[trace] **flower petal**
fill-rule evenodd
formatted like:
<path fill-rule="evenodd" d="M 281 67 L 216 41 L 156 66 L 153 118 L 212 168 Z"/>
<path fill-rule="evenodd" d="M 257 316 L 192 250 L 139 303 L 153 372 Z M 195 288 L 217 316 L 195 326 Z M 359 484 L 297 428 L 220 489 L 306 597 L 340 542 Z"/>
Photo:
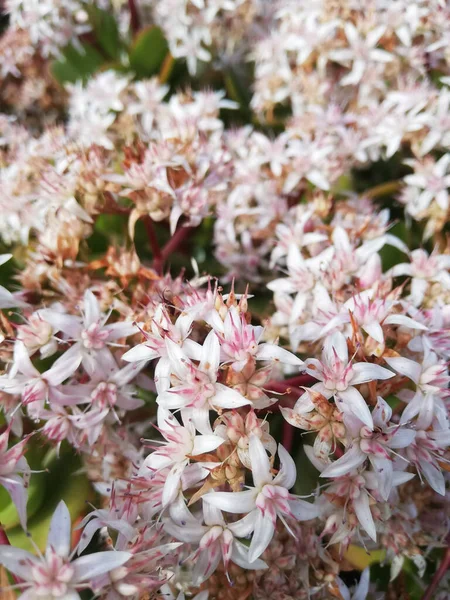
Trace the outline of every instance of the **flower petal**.
<path fill-rule="evenodd" d="M 375 524 L 372 515 L 370 508 L 369 499 L 367 492 L 361 488 L 359 497 L 353 500 L 353 506 L 357 517 L 361 525 L 374 542 L 377 537 Z"/>
<path fill-rule="evenodd" d="M 236 514 L 248 513 L 255 508 L 255 501 L 256 493 L 254 489 L 238 492 L 221 492 L 209 493 L 201 497 L 204 501 L 212 504 L 221 510 L 224 511 Z"/>
<path fill-rule="evenodd" d="M 272 476 L 270 470 L 270 464 L 268 456 L 262 443 L 256 435 L 252 434 L 249 440 L 249 453 L 252 470 L 252 475 L 255 487 L 259 488 L 263 485 L 272 482 Z"/>
<path fill-rule="evenodd" d="M 60 501 L 52 517 L 47 540 L 47 549 L 53 548 L 53 549 L 60 557 L 68 557 L 70 552 L 71 534 L 71 520 L 69 511 L 64 501 Z"/>
<path fill-rule="evenodd" d="M 206 453 L 214 450 L 224 443 L 224 440 L 215 435 L 202 435 L 198 436 L 195 436 L 193 448 L 191 454 L 194 456 Z"/>
<path fill-rule="evenodd" d="M 74 582 L 82 582 L 89 581 L 95 578 L 119 567 L 126 563 L 133 555 L 129 552 L 117 551 L 104 551 L 102 552 L 94 553 L 80 557 L 71 563 L 75 570 L 74 577 Z"/>
<path fill-rule="evenodd" d="M 281 466 L 279 471 L 273 481 L 273 485 L 279 485 L 284 487 L 289 490 L 293 487 L 296 481 L 297 474 L 296 467 L 294 460 L 283 446 L 280 443 L 278 446 L 278 455 L 280 460 Z"/>
<path fill-rule="evenodd" d="M 31 577 L 30 567 L 37 563 L 37 559 L 30 553 L 24 550 L 8 545 L 0 545 L 0 564 L 4 566 L 10 572 L 18 576 L 25 581 L 29 581 Z"/>
<path fill-rule="evenodd" d="M 384 359 L 387 364 L 397 372 L 411 379 L 414 383 L 418 384 L 421 376 L 422 370 L 420 364 L 416 362 L 406 358 L 402 357 L 385 357 Z"/>
<path fill-rule="evenodd" d="M 216 388 L 217 392 L 212 399 L 211 402 L 214 406 L 221 408 L 228 408 L 232 409 L 241 407 L 245 405 L 251 405 L 251 401 L 247 399 L 238 392 L 237 391 L 222 384 L 216 384 Z"/>
<path fill-rule="evenodd" d="M 235 539 L 232 546 L 231 560 L 237 565 L 245 569 L 252 570 L 258 570 L 267 569 L 268 565 L 264 561 L 258 558 L 250 563 L 248 555 L 249 554 L 248 549 L 243 543 Z"/>
<path fill-rule="evenodd" d="M 354 387 L 350 386 L 346 390 L 339 392 L 336 398 L 337 407 L 345 413 L 345 412 L 349 411 L 359 419 L 373 431 L 373 422 L 371 414 L 366 402 L 360 392 Z"/>
<path fill-rule="evenodd" d="M 351 380 L 351 385 L 357 385 L 376 380 L 385 380 L 394 377 L 395 373 L 379 365 L 368 363 L 357 363 L 353 365 L 352 364 L 353 376 Z"/>
<path fill-rule="evenodd" d="M 254 562 L 265 551 L 272 539 L 275 531 L 275 525 L 272 519 L 268 514 L 265 517 L 262 512 L 259 510 L 256 519 L 255 527 L 251 543 L 249 548 L 248 559 L 250 562 Z"/>
<path fill-rule="evenodd" d="M 256 360 L 263 360 L 279 362 L 290 365 L 295 366 L 299 366 L 303 365 L 303 361 L 299 358 L 289 351 L 274 344 L 264 343 L 258 346 L 258 350 L 256 354 Z"/>
<path fill-rule="evenodd" d="M 367 457 L 356 444 L 346 451 L 343 456 L 324 469 L 320 476 L 323 477 L 340 477 L 350 472 L 364 463 Z"/>

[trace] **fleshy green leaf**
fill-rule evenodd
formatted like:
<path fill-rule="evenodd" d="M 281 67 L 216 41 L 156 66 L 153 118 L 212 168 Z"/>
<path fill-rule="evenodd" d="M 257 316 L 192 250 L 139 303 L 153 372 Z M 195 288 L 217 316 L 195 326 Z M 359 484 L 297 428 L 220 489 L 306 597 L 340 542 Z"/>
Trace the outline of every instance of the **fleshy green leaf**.
<path fill-rule="evenodd" d="M 160 28 L 153 26 L 142 31 L 137 37 L 130 51 L 129 59 L 131 69 L 135 72 L 138 77 L 150 77 L 159 72 L 168 53 L 168 45 Z"/>
<path fill-rule="evenodd" d="M 67 46 L 63 52 L 61 59 L 53 62 L 51 66 L 51 73 L 60 84 L 70 83 L 74 83 L 78 80 L 85 80 L 99 69 L 105 61 L 101 54 L 91 46 L 87 44 L 81 44 L 83 50 L 78 50 L 72 45 Z"/>
<path fill-rule="evenodd" d="M 92 25 L 95 37 L 103 50 L 110 58 L 116 60 L 119 58 L 122 46 L 116 20 L 113 15 L 106 11 L 99 8 L 94 4 L 91 4 L 88 8 L 89 19 Z"/>

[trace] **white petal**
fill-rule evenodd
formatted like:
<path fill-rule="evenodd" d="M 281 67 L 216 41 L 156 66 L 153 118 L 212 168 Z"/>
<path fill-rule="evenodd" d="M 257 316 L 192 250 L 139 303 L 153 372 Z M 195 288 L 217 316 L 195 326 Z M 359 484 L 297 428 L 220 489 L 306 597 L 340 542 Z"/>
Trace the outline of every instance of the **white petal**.
<path fill-rule="evenodd" d="M 267 548 L 273 537 L 275 530 L 274 524 L 272 520 L 268 515 L 264 517 L 262 512 L 258 511 L 253 535 L 249 550 L 248 558 L 250 562 L 254 562 L 265 550 Z"/>
<path fill-rule="evenodd" d="M 48 381 L 53 386 L 59 385 L 75 373 L 81 363 L 82 358 L 82 354 L 79 352 L 77 347 L 73 346 L 59 358 L 55 362 L 51 368 L 42 375 L 44 379 Z"/>
<path fill-rule="evenodd" d="M 210 372 L 215 376 L 220 363 L 220 346 L 218 337 L 212 329 L 205 339 L 202 348 L 202 353 L 200 363 L 200 369 L 205 372 Z"/>
<path fill-rule="evenodd" d="M 280 362 L 290 365 L 295 366 L 300 366 L 304 363 L 302 360 L 289 351 L 274 344 L 265 343 L 258 346 L 258 350 L 256 356 L 256 360 L 264 360 Z"/>
<path fill-rule="evenodd" d="M 374 321 L 374 322 L 362 325 L 362 329 L 364 329 L 368 335 L 372 337 L 376 341 L 380 343 L 384 343 L 384 335 L 382 327 L 379 323 Z"/>
<path fill-rule="evenodd" d="M 337 403 L 337 407 L 344 412 L 349 411 L 359 419 L 372 430 L 373 428 L 373 422 L 371 414 L 366 402 L 360 392 L 354 387 L 350 386 L 345 390 L 338 393 L 340 394 L 336 397 Z"/>
<path fill-rule="evenodd" d="M 64 501 L 60 501 L 52 517 L 47 540 L 47 548 L 53 548 L 60 557 L 68 557 L 70 552 L 71 534 L 71 519 L 69 511 Z"/>
<path fill-rule="evenodd" d="M 344 363 L 348 363 L 348 351 L 346 339 L 341 332 L 334 332 L 331 336 L 326 339 L 324 346 L 324 354 L 326 362 L 330 365 L 334 364 L 335 360 L 335 351 L 339 359 Z"/>
<path fill-rule="evenodd" d="M 144 343 L 136 346 L 132 348 L 123 354 L 122 359 L 128 362 L 136 362 L 155 359 L 159 356 L 159 352 L 151 348 Z"/>
<path fill-rule="evenodd" d="M 246 490 L 248 491 L 236 492 L 221 492 L 209 493 L 201 497 L 204 502 L 209 502 L 221 510 L 235 514 L 248 513 L 255 508 L 255 490 Z"/>
<path fill-rule="evenodd" d="M 30 378 L 40 377 L 39 371 L 35 368 L 30 359 L 26 348 L 24 344 L 20 341 L 16 341 L 14 347 L 14 363 L 11 375 L 19 370 L 23 374 Z"/>
<path fill-rule="evenodd" d="M 343 456 L 329 466 L 321 473 L 320 477 L 340 477 L 350 472 L 364 463 L 367 457 L 360 449 L 356 444 L 346 451 Z"/>
<path fill-rule="evenodd" d="M 85 322 L 86 328 L 92 324 L 100 321 L 101 313 L 98 301 L 92 291 L 88 289 L 85 291 L 84 298 L 83 306 L 85 318 Z"/>
<path fill-rule="evenodd" d="M 376 380 L 385 380 L 394 377 L 395 373 L 379 365 L 368 363 L 357 363 L 352 366 L 354 375 L 352 376 L 351 385 L 357 385 Z"/>
<path fill-rule="evenodd" d="M 442 472 L 439 467 L 432 463 L 424 460 L 419 463 L 420 469 L 424 476 L 427 480 L 432 489 L 436 491 L 439 495 L 445 496 L 445 480 Z"/>
<path fill-rule="evenodd" d="M 254 509 L 244 517 L 237 521 L 228 524 L 228 527 L 235 537 L 242 538 L 248 537 L 253 531 L 255 526 L 257 515 L 259 511 L 258 509 Z"/>
<path fill-rule="evenodd" d="M 393 466 L 392 461 L 387 458 L 383 458 L 372 456 L 370 460 L 376 474 L 378 483 L 378 489 L 383 499 L 387 501 L 391 491 L 393 483 Z"/>
<path fill-rule="evenodd" d="M 406 358 L 402 357 L 385 357 L 385 362 L 396 371 L 402 375 L 407 377 L 417 384 L 419 382 L 422 371 L 420 364 L 416 362 Z"/>
<path fill-rule="evenodd" d="M 28 494 L 23 480 L 21 476 L 12 474 L 14 475 L 4 476 L 0 477 L 0 484 L 7 490 L 10 495 L 11 499 L 15 506 L 19 517 L 22 528 L 26 531 L 27 521 L 27 514 L 26 509 L 28 498 Z"/>
<path fill-rule="evenodd" d="M 182 526 L 175 523 L 170 519 L 164 520 L 164 530 L 171 536 L 185 543 L 193 543 L 197 544 L 201 539 L 207 529 L 198 522 L 190 523 L 184 523 Z"/>
<path fill-rule="evenodd" d="M 220 545 L 218 541 L 215 541 L 206 549 L 201 552 L 200 553 L 196 560 L 192 574 L 192 583 L 195 587 L 199 586 L 213 574 L 219 564 L 222 555 Z"/>
<path fill-rule="evenodd" d="M 79 335 L 82 329 L 82 325 L 79 318 L 75 316 L 57 312 L 56 310 L 48 309 L 41 309 L 39 315 L 54 328 L 55 332 L 61 331 L 76 339 Z"/>
<path fill-rule="evenodd" d="M 222 384 L 216 384 L 216 390 L 217 392 L 212 399 L 211 402 L 214 406 L 221 408 L 237 408 L 241 407 L 245 405 L 251 405 L 251 402 L 235 390 L 226 386 Z"/>
<path fill-rule="evenodd" d="M 297 474 L 296 470 L 296 466 L 294 460 L 283 446 L 280 443 L 278 446 L 278 453 L 280 461 L 281 466 L 279 471 L 273 481 L 273 484 L 282 486 L 289 490 L 293 487 L 296 481 Z"/>
<path fill-rule="evenodd" d="M 0 564 L 4 566 L 9 571 L 18 576 L 25 581 L 29 581 L 31 578 L 30 566 L 38 561 L 30 552 L 8 545 L 0 545 Z"/>
<path fill-rule="evenodd" d="M 182 474 L 186 464 L 182 463 L 174 465 L 167 476 L 166 480 L 164 484 L 163 492 L 162 497 L 162 503 L 165 508 L 172 502 L 173 502 L 178 494 L 180 487 Z"/>
<path fill-rule="evenodd" d="M 270 472 L 270 462 L 266 451 L 261 441 L 256 435 L 252 434 L 249 441 L 249 453 L 252 470 L 252 475 L 255 487 L 259 488 L 263 485 L 272 481 L 272 476 Z"/>
<path fill-rule="evenodd" d="M 320 516 L 321 512 L 319 507 L 314 504 L 301 499 L 295 498 L 289 499 L 289 505 L 292 512 L 297 520 L 302 521 L 307 521 L 315 518 Z"/>
<path fill-rule="evenodd" d="M 370 571 L 368 567 L 366 567 L 361 574 L 360 580 L 352 596 L 352 600 L 366 600 L 369 591 L 370 579 Z"/>
<path fill-rule="evenodd" d="M 357 517 L 360 523 L 363 528 L 371 538 L 372 540 L 376 541 L 376 530 L 375 525 L 370 508 L 369 501 L 369 497 L 367 493 L 364 489 L 360 489 L 360 496 L 353 501 L 353 506 Z"/>
<path fill-rule="evenodd" d="M 384 321 L 385 324 L 395 324 L 412 329 L 425 330 L 429 329 L 426 326 L 416 321 L 411 318 L 404 315 L 391 315 L 387 317 Z"/>
<path fill-rule="evenodd" d="M 339 590 L 341 597 L 342 595 L 342 600 L 351 600 L 350 592 L 348 588 L 342 580 L 338 577 L 337 576 L 336 580 Z"/>
<path fill-rule="evenodd" d="M 268 565 L 261 559 L 257 559 L 252 562 L 249 561 L 248 554 L 248 549 L 241 541 L 235 540 L 232 547 L 231 560 L 237 565 L 245 569 L 252 570 L 256 570 L 267 569 Z"/>
<path fill-rule="evenodd" d="M 81 582 L 89 581 L 95 578 L 119 567 L 127 562 L 133 556 L 130 552 L 114 551 L 102 551 L 104 552 L 93 553 L 79 558 L 72 562 L 71 566 L 75 568 L 74 581 Z"/>
<path fill-rule="evenodd" d="M 201 435 L 199 436 L 195 436 L 194 440 L 194 444 L 192 454 L 194 456 L 209 452 L 214 450 L 224 443 L 224 440 L 215 435 Z"/>

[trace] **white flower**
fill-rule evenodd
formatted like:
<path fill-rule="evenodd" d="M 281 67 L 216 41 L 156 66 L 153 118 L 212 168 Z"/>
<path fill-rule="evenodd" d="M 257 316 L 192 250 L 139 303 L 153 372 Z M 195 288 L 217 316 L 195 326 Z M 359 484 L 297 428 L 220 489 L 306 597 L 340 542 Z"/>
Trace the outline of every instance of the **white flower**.
<path fill-rule="evenodd" d="M 18 600 L 81 600 L 77 590 L 86 589 L 92 580 L 121 566 L 133 556 L 129 552 L 115 551 L 99 552 L 71 560 L 70 551 L 71 525 L 70 515 L 66 505 L 61 500 L 51 520 L 45 553 L 37 557 L 26 551 L 15 547 L 0 545 L 0 562 L 7 570 L 16 575 L 22 580 L 18 587 L 24 590 Z"/>
<path fill-rule="evenodd" d="M 162 494 L 162 502 L 163 508 L 174 502 L 179 492 L 183 473 L 190 462 L 190 457 L 200 455 L 214 450 L 224 443 L 223 439 L 213 434 L 207 435 L 195 435 L 195 427 L 191 420 L 187 420 L 184 426 L 180 425 L 173 415 L 167 410 L 160 406 L 158 410 L 158 429 L 166 441 L 163 446 L 159 447 L 146 458 L 139 471 L 140 475 L 146 476 L 149 471 L 155 474 L 163 469 L 170 468 L 165 481 Z M 209 473 L 205 469 L 204 478 Z"/>
<path fill-rule="evenodd" d="M 254 487 L 242 492 L 215 492 L 203 496 L 203 500 L 224 511 L 237 514 L 248 513 L 244 518 L 238 521 L 241 534 L 253 532 L 252 540 L 249 548 L 248 558 L 251 563 L 262 554 L 269 544 L 275 532 L 277 517 L 281 519 L 289 531 L 289 527 L 285 519 L 290 518 L 296 520 L 311 520 L 319 515 L 318 507 L 300 499 L 296 496 L 289 493 L 296 480 L 296 468 L 295 463 L 283 446 L 279 445 L 278 450 L 281 466 L 278 474 L 274 477 L 271 471 L 269 459 L 262 443 L 257 436 L 251 435 L 249 445 L 249 451 Z"/>
<path fill-rule="evenodd" d="M 337 49 L 330 52 L 329 56 L 331 59 L 343 64 L 353 63 L 351 72 L 341 79 L 341 85 L 357 85 L 363 77 L 366 70 L 370 68 L 372 62 L 379 62 L 384 63 L 391 62 L 394 57 L 389 53 L 381 49 L 377 48 L 378 43 L 385 31 L 386 27 L 381 25 L 372 30 L 363 38 L 357 28 L 348 20 L 344 26 L 345 35 L 349 44 L 348 48 Z"/>
<path fill-rule="evenodd" d="M 334 396 L 338 408 L 345 413 L 351 413 L 360 419 L 369 429 L 373 429 L 373 422 L 371 414 L 366 402 L 362 395 L 354 386 L 376 380 L 383 380 L 394 377 L 394 373 L 378 365 L 370 363 L 353 363 L 349 358 L 346 338 L 339 332 L 335 332 L 325 340 L 321 361 L 313 358 L 306 361 L 306 372 L 320 381 L 311 388 L 328 398 Z"/>
<path fill-rule="evenodd" d="M 222 560 L 227 573 L 230 561 L 245 569 L 256 570 L 268 568 L 265 562 L 259 559 L 250 562 L 248 555 L 248 548 L 236 538 L 241 535 L 239 522 L 227 524 L 226 523 L 220 510 L 209 503 L 203 503 L 203 513 L 204 525 L 193 517 L 183 502 L 176 512 L 176 521 L 170 519 L 165 521 L 164 525 L 166 532 L 181 541 L 192 544 L 198 544 L 198 548 L 189 558 L 194 561 L 194 567 L 192 575 L 192 584 L 196 587 L 209 578 Z"/>

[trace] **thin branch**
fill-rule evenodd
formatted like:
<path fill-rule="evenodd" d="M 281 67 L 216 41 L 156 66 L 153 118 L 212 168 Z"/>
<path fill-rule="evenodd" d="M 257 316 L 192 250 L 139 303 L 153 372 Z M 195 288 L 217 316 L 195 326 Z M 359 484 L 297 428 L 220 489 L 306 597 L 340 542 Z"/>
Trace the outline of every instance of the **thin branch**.
<path fill-rule="evenodd" d="M 395 180 L 393 181 L 389 181 L 373 187 L 368 190 L 364 191 L 360 196 L 373 199 L 379 197 L 391 195 L 399 191 L 403 185 L 403 182 L 400 180 Z"/>
<path fill-rule="evenodd" d="M 441 563 L 432 580 L 428 588 L 422 598 L 422 600 L 432 600 L 435 596 L 435 592 L 450 566 L 450 547 L 448 547 L 443 558 Z"/>
<path fill-rule="evenodd" d="M 140 27 L 140 19 L 138 10 L 136 4 L 135 0 L 128 0 L 128 4 L 130 15 L 130 25 L 132 30 L 135 34 L 139 31 Z"/>
<path fill-rule="evenodd" d="M 302 393 L 300 389 L 295 389 L 299 387 L 315 384 L 316 379 L 309 375 L 299 375 L 291 378 L 279 381 L 269 381 L 265 386 L 266 389 L 270 391 L 271 390 L 280 393 L 292 393 L 292 391 Z"/>
<path fill-rule="evenodd" d="M 161 274 L 163 265 L 162 252 L 158 242 L 153 223 L 152 219 L 147 215 L 144 219 L 144 223 L 149 241 L 150 245 L 153 255 L 153 266 L 155 270 L 158 274 Z"/>
<path fill-rule="evenodd" d="M 171 254 L 178 250 L 180 246 L 189 236 L 195 228 L 193 227 L 180 227 L 162 249 L 161 254 L 163 264 Z"/>
<path fill-rule="evenodd" d="M 282 444 L 289 454 L 291 454 L 293 444 L 294 436 L 294 427 L 285 420 L 283 421 L 282 438 Z"/>
<path fill-rule="evenodd" d="M 6 533 L 3 526 L 1 524 L 0 527 L 0 545 L 10 545 L 10 542 Z"/>

